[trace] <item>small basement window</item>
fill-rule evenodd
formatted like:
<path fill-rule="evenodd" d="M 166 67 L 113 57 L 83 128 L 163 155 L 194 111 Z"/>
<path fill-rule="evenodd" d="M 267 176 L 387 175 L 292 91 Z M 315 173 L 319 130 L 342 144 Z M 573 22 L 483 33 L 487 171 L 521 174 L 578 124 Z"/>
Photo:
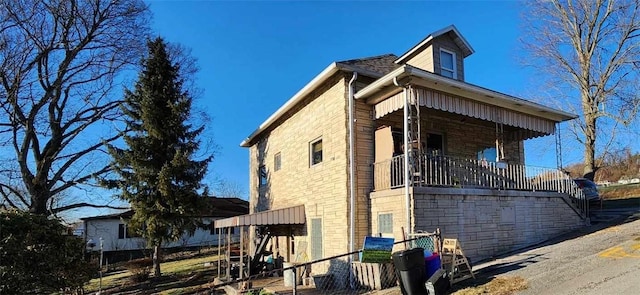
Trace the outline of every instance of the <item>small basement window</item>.
<path fill-rule="evenodd" d="M 379 214 L 378 217 L 378 229 L 379 233 L 384 234 L 393 234 L 393 214 L 391 213 L 385 213 L 383 214 Z"/>

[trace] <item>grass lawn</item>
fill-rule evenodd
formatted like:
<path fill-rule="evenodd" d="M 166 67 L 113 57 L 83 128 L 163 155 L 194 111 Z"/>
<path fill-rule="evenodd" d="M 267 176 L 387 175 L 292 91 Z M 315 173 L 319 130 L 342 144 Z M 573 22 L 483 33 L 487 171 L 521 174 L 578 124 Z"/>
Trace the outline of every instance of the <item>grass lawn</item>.
<path fill-rule="evenodd" d="M 599 186 L 598 190 L 601 196 L 605 200 L 612 200 L 623 199 L 636 198 L 640 198 L 640 184 L 629 184 L 625 185 L 616 185 L 605 187 Z"/>
<path fill-rule="evenodd" d="M 217 262 L 218 258 L 217 253 L 209 253 L 197 257 L 161 263 L 162 278 L 151 278 L 148 282 L 135 283 L 130 280 L 131 273 L 126 270 L 119 270 L 103 274 L 102 283 L 103 294 L 138 294 L 144 290 L 151 291 L 155 294 L 193 294 L 207 289 L 209 284 L 217 274 Z M 100 279 L 97 278 L 90 281 L 84 288 L 86 292 L 94 292 L 99 290 Z M 206 262 L 211 262 L 211 266 L 205 266 Z"/>

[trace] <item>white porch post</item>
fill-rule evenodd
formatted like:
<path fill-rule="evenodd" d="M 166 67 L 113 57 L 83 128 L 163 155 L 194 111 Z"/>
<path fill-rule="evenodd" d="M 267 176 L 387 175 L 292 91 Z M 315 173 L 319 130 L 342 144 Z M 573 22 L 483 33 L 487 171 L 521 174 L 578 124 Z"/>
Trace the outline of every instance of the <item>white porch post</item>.
<path fill-rule="evenodd" d="M 217 243 L 218 249 L 218 258 L 217 273 L 217 277 L 220 278 L 221 272 L 221 246 L 222 248 L 221 240 L 222 230 L 224 230 L 220 228 L 216 228 L 217 233 L 218 237 L 218 245 Z M 214 226 L 213 224 L 212 226 Z"/>
<path fill-rule="evenodd" d="M 404 109 L 403 107 L 404 115 L 403 123 L 404 141 L 404 174 L 405 194 L 405 198 L 406 226 L 406 230 L 408 233 L 412 232 L 411 226 L 410 199 L 410 175 L 409 158 L 410 154 L 409 131 L 409 105 L 410 101 L 409 96 L 409 91 L 406 85 L 403 90 L 404 102 Z"/>
<path fill-rule="evenodd" d="M 244 242 L 244 226 L 240 226 L 240 252 L 239 279 L 243 279 L 244 267 Z"/>

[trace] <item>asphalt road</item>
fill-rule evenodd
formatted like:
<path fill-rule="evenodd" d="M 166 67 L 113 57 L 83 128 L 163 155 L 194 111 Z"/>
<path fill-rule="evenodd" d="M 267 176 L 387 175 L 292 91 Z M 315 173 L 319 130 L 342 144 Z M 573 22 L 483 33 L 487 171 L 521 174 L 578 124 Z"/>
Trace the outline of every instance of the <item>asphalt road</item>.
<path fill-rule="evenodd" d="M 528 281 L 529 288 L 517 294 L 640 294 L 640 206 L 624 210 L 616 209 L 616 212 L 599 212 L 608 218 L 602 218 L 596 224 L 531 249 L 486 263 L 473 266 L 479 281 L 488 280 L 496 276 L 520 276 Z"/>

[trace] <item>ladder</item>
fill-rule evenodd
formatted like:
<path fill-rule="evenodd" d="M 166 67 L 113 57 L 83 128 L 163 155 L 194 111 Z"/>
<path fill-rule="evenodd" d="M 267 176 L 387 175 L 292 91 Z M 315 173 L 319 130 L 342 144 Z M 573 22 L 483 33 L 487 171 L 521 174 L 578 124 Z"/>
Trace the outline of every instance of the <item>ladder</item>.
<path fill-rule="evenodd" d="M 472 268 L 462 250 L 460 242 L 456 239 L 443 239 L 443 246 L 441 255 L 443 268 L 449 273 L 450 282 L 452 285 L 458 282 L 471 278 L 475 279 L 475 275 L 473 273 Z"/>

